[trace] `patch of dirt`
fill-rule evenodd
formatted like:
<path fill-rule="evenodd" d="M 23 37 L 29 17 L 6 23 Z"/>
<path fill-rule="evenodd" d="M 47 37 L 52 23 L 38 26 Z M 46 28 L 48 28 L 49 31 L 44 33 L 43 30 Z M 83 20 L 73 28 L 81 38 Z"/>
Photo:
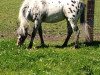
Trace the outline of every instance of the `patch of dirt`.
<path fill-rule="evenodd" d="M 61 34 L 57 35 L 54 35 L 50 34 L 52 35 L 47 34 L 43 34 L 43 36 L 44 40 L 49 41 L 64 41 L 66 37 L 66 35 L 61 35 L 63 34 L 59 35 Z M 17 37 L 16 32 L 12 32 L 14 33 L 6 33 L 6 34 L 4 33 L 0 33 L 0 38 L 12 38 L 10 39 L 14 38 L 17 39 Z M 94 33 L 94 40 L 100 41 L 100 33 Z M 80 33 L 80 38 L 78 39 L 82 40 L 85 40 L 85 35 L 81 34 Z M 75 35 L 72 35 L 71 38 L 72 42 L 74 39 Z M 40 39 L 38 33 L 35 38 L 36 39 Z M 27 37 L 30 38 L 30 36 Z"/>
<path fill-rule="evenodd" d="M 43 35 L 44 40 L 51 41 L 56 41 L 61 40 L 65 40 L 66 36 L 67 35 Z M 34 38 L 39 39 L 39 36 L 38 35 Z"/>
<path fill-rule="evenodd" d="M 44 40 L 49 41 L 64 41 L 65 40 L 67 35 L 45 35 L 47 34 L 43 35 Z M 99 41 L 100 41 L 100 33 L 94 33 L 94 40 Z M 81 34 L 80 33 L 80 38 L 78 39 L 85 41 L 85 35 Z M 70 39 L 73 41 L 75 36 L 76 35 L 72 35 Z M 36 35 L 35 39 L 40 39 L 38 35 Z"/>
<path fill-rule="evenodd" d="M 100 33 L 94 33 L 94 40 L 100 41 Z"/>

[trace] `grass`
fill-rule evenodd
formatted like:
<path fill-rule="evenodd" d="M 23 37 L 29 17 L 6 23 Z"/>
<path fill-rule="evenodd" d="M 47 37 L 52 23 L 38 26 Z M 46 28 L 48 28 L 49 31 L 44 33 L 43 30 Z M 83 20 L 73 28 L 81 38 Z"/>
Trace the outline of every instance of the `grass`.
<path fill-rule="evenodd" d="M 81 36 L 80 42 L 81 40 L 80 47 L 80 48 L 76 50 L 76 49 L 73 48 L 73 43 L 72 45 L 73 40 L 73 36 L 71 39 L 68 45 L 68 47 L 64 48 L 59 48 L 60 44 L 61 46 L 63 42 L 63 39 L 60 37 L 64 37 L 66 34 L 66 22 L 65 20 L 57 23 L 52 24 L 48 23 L 50 24 L 43 23 L 43 31 L 45 36 L 48 35 L 52 36 L 53 39 L 53 36 L 62 36 L 57 38 L 59 38 L 60 39 L 54 38 L 58 40 L 45 39 L 47 40 L 45 41 L 48 46 L 48 48 L 37 48 L 37 47 L 39 44 L 39 40 L 37 39 L 35 39 L 34 45 L 32 49 L 30 50 L 27 49 L 27 48 L 29 41 L 30 40 L 26 40 L 25 44 L 21 47 L 17 47 L 16 44 L 16 30 L 18 27 L 18 19 L 17 21 L 18 11 L 22 0 L 1 0 L 0 3 L 0 75 L 100 75 L 100 35 L 99 36 L 100 32 L 99 30 L 100 28 L 99 22 L 100 18 L 99 12 L 100 12 L 99 8 L 100 4 L 99 5 L 99 0 L 96 0 L 95 17 L 94 35 L 95 34 L 99 34 L 93 37 L 95 37 L 94 40 L 96 40 L 93 44 L 92 46 L 86 46 L 83 42 L 83 38 L 85 38 Z"/>
<path fill-rule="evenodd" d="M 50 48 L 34 48 L 31 50 L 27 50 L 26 46 L 27 42 L 23 47 L 17 47 L 14 40 L 0 40 L 0 75 L 33 75 L 66 75 L 99 75 L 100 73 L 100 46 L 99 44 L 94 46 L 87 46 L 87 47 L 83 44 L 80 45 L 83 47 L 77 50 L 76 50 L 72 47 L 71 46 L 67 48 L 61 49 L 63 48 L 58 48 L 55 46 L 59 44 L 51 43 L 53 44 L 48 43 L 49 47 Z M 37 46 L 37 43 L 33 44 L 36 46 Z"/>

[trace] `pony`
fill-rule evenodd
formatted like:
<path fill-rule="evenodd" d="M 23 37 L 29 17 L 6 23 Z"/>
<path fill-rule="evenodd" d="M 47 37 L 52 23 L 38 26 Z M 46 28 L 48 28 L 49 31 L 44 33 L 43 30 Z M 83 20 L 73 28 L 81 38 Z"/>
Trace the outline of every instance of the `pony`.
<path fill-rule="evenodd" d="M 66 47 L 69 40 L 73 32 L 75 32 L 76 36 L 75 34 L 75 46 L 73 47 L 77 48 L 79 47 L 78 44 L 79 40 L 79 36 L 80 32 L 78 27 L 77 24 L 78 19 L 80 18 L 80 23 L 84 24 L 84 11 L 85 5 L 82 1 L 78 0 L 24 0 L 20 8 L 19 13 L 19 17 L 20 25 L 17 31 L 18 37 L 17 41 L 17 45 L 21 46 L 24 42 L 28 35 L 28 26 L 29 28 L 28 22 L 30 21 L 34 22 L 35 26 L 34 24 L 33 30 L 31 36 L 30 42 L 28 48 L 31 49 L 33 44 L 34 38 L 38 30 L 39 34 L 39 35 L 41 42 L 42 47 L 44 45 L 45 45 L 42 33 L 43 33 L 42 30 L 42 22 L 49 23 L 53 23 L 61 21 L 65 19 L 66 19 L 67 25 L 67 36 L 64 43 L 63 43 L 62 47 Z"/>

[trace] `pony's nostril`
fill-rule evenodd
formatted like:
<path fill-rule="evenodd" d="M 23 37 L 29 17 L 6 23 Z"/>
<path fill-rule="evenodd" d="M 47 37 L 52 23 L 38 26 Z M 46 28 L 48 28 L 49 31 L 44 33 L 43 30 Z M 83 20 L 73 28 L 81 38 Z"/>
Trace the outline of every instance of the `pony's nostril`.
<path fill-rule="evenodd" d="M 21 43 L 22 39 L 22 38 L 19 39 Z"/>

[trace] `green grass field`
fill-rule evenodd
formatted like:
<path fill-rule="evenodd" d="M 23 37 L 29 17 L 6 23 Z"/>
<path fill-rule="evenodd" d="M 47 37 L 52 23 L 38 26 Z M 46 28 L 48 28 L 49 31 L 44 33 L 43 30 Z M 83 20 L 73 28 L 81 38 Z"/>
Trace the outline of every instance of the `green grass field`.
<path fill-rule="evenodd" d="M 100 16 L 99 14 L 100 12 L 99 6 L 100 8 L 100 1 L 98 0 L 96 0 L 95 13 L 95 20 L 94 33 L 94 37 L 95 43 L 94 41 L 93 46 L 87 46 L 82 42 L 84 42 L 84 38 L 82 34 L 81 35 L 80 38 L 80 48 L 78 49 L 74 49 L 73 44 L 74 36 L 72 36 L 68 45 L 69 46 L 65 48 L 61 48 L 59 47 L 63 44 L 66 34 L 66 22 L 65 20 L 57 23 L 52 24 L 48 23 L 50 24 L 43 23 L 43 28 L 45 43 L 49 46 L 46 48 L 38 48 L 40 41 L 38 37 L 38 35 L 35 39 L 34 44 L 31 50 L 28 50 L 27 48 L 29 41 L 30 38 L 27 39 L 22 47 L 17 47 L 16 44 L 16 30 L 18 27 L 18 20 L 17 20 L 19 8 L 22 1 L 23 0 L 0 0 L 0 75 L 100 75 L 100 22 L 99 24 Z M 30 23 L 31 25 L 32 27 L 32 23 Z M 80 25 L 79 27 L 82 29 L 81 27 Z M 83 32 L 82 31 L 81 29 L 81 33 Z"/>

